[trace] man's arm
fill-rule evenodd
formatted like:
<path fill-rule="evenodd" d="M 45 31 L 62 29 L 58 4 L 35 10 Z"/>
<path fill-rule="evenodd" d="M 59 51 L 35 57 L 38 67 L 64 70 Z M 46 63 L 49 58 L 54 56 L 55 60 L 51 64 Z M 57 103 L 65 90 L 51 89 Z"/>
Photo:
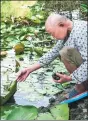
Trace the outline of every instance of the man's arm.
<path fill-rule="evenodd" d="M 28 67 L 30 70 L 30 72 L 32 72 L 42 67 L 41 66 L 38 62 Z"/>
<path fill-rule="evenodd" d="M 41 66 L 42 68 L 42 66 L 50 64 L 55 58 L 59 56 L 59 52 L 60 50 L 63 46 L 63 40 L 57 40 L 58 42 L 57 43 L 50 51 L 40 58 L 38 62 Z"/>
<path fill-rule="evenodd" d="M 16 80 L 19 81 L 25 81 L 27 77 L 28 77 L 30 73 L 40 68 L 45 65 L 49 64 L 51 62 L 59 55 L 59 51 L 62 46 L 63 41 L 62 40 L 58 40 L 57 44 L 53 47 L 50 51 L 40 58 L 38 62 L 32 65 L 20 72 Z"/>

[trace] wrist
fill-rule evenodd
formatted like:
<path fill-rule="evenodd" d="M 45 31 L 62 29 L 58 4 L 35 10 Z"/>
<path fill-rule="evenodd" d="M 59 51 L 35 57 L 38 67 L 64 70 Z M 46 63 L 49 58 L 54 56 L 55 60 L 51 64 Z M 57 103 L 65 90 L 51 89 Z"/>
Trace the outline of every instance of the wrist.
<path fill-rule="evenodd" d="M 72 80 L 71 76 L 68 76 L 67 79 L 68 81 L 72 81 Z"/>
<path fill-rule="evenodd" d="M 42 67 L 40 65 L 39 63 L 36 63 L 32 65 L 27 69 L 31 72 L 32 72 Z"/>

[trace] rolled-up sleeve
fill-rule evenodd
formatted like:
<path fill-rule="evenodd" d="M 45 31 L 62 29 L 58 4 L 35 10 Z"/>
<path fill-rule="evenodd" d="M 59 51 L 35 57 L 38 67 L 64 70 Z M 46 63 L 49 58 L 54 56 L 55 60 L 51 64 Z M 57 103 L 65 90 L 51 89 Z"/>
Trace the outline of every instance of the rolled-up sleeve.
<path fill-rule="evenodd" d="M 63 40 L 58 40 L 58 41 L 54 47 L 47 53 L 38 60 L 38 62 L 41 66 L 41 67 L 49 64 L 57 57 L 59 56 L 59 50 L 62 48 L 63 44 Z"/>

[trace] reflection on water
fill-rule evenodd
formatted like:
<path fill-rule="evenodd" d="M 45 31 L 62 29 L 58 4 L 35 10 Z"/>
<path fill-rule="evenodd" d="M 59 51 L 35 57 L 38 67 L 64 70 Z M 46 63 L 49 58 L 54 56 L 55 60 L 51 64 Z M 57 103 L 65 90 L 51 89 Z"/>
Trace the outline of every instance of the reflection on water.
<path fill-rule="evenodd" d="M 19 93 L 17 95 L 17 92 L 14 96 L 15 103 L 19 105 L 30 105 L 34 106 L 38 108 L 42 106 L 45 107 L 47 107 L 49 104 L 49 99 L 53 97 L 50 96 L 43 96 L 43 98 L 39 100 L 35 101 L 32 101 L 25 99 L 25 96 L 27 96 L 27 94 Z M 53 98 L 55 98 L 54 95 Z M 31 98 L 31 97 L 30 96 L 30 98 Z"/>
<path fill-rule="evenodd" d="M 35 101 L 30 101 L 26 99 L 25 100 L 25 96 L 27 96 L 27 94 L 20 93 L 16 93 L 15 95 L 10 98 L 6 104 L 7 105 L 12 104 L 13 105 L 17 104 L 18 105 L 26 106 L 30 105 L 34 106 L 38 108 L 43 106 L 44 107 L 50 106 L 48 105 L 50 104 L 49 101 L 50 98 L 55 98 L 55 96 L 43 96 L 43 98 L 39 100 Z"/>

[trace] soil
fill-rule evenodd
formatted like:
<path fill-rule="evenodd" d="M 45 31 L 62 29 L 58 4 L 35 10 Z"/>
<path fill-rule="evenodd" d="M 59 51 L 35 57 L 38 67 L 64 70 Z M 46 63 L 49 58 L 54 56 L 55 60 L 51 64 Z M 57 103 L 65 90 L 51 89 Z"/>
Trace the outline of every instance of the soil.
<path fill-rule="evenodd" d="M 70 120 L 88 120 L 88 98 L 84 98 L 86 99 L 83 99 L 70 105 Z"/>

